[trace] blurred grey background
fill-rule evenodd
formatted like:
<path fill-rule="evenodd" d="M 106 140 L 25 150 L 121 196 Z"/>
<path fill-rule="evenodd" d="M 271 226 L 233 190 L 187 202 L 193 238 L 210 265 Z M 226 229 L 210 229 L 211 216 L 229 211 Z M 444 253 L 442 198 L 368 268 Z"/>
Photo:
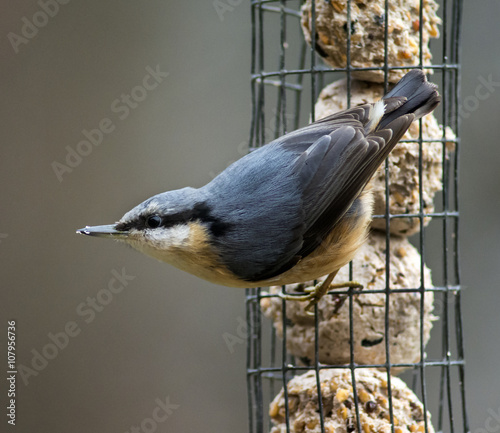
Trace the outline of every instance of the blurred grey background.
<path fill-rule="evenodd" d="M 1 98 L 0 221 L 2 377 L 7 376 L 6 353 L 7 320 L 16 320 L 17 363 L 32 368 L 32 359 L 45 348 L 51 360 L 17 378 L 17 427 L 8 426 L 4 408 L 1 418 L 1 431 L 82 432 L 127 432 L 154 414 L 158 422 L 142 424 L 145 431 L 247 432 L 247 414 L 244 329 L 244 291 L 214 286 L 112 242 L 76 236 L 75 228 L 112 222 L 140 201 L 156 193 L 189 185 L 199 187 L 244 153 L 250 122 L 250 2 L 230 0 L 213 1 L 62 1 L 46 22 L 40 12 L 45 1 L 25 0 L 21 2 L 2 2 L 0 56 Z M 463 121 L 461 165 L 461 240 L 468 406 L 472 431 L 491 431 L 500 421 L 488 424 L 487 419 L 500 411 L 500 329 L 498 291 L 500 256 L 500 153 L 499 86 Z M 499 0 L 464 1 L 462 96 L 474 95 L 481 76 L 500 83 Z M 115 128 L 80 161 L 73 157 L 71 168 L 56 177 L 53 161 L 66 165 L 67 145 L 74 149 L 84 138 L 82 131 L 95 129 L 108 117 Z M 161 72 L 157 86 L 148 92 L 135 91 L 140 102 L 127 112 L 120 98 L 142 84 L 148 66 Z M 132 277 L 122 291 L 108 298 L 105 290 L 117 271 Z M 16 39 L 28 19 L 40 24 L 27 39 Z M 1 408 L 8 406 L 4 378 L 0 396 Z M 55 354 L 46 349 L 55 338 L 60 347 Z M 100 300 L 91 314 L 88 297 Z M 213 4 L 227 5 L 221 16 Z M 75 337 L 60 336 L 65 329 Z"/>

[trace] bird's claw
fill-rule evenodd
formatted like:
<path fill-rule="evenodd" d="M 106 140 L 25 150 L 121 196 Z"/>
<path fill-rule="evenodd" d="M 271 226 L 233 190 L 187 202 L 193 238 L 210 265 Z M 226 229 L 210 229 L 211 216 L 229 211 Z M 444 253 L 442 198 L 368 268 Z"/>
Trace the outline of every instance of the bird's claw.
<path fill-rule="evenodd" d="M 301 295 L 297 294 L 297 295 L 288 294 L 283 292 L 278 293 L 279 297 L 284 300 L 289 301 L 297 301 L 301 302 L 308 301 L 315 297 L 314 294 L 314 288 L 310 288 L 311 289 L 310 291 L 309 288 L 303 291 L 308 294 Z"/>
<path fill-rule="evenodd" d="M 305 308 L 306 313 L 310 315 L 314 315 L 314 307 L 319 301 L 329 290 L 341 288 L 358 289 L 363 289 L 363 285 L 355 281 L 348 281 L 348 282 L 324 285 L 324 282 L 317 284 L 316 286 L 303 289 L 306 294 L 302 295 L 293 295 L 280 292 L 279 295 L 282 299 L 302 302 L 309 301 L 309 302 Z M 342 296 L 338 295 L 334 295 L 336 298 L 336 305 L 334 309 L 334 313 L 336 315 L 347 299 L 347 295 Z"/>
<path fill-rule="evenodd" d="M 309 301 L 308 305 L 305 308 L 306 314 L 310 315 L 314 315 L 314 306 L 318 303 L 322 296 L 318 296 L 316 293 L 316 287 L 311 287 L 304 290 L 304 292 L 310 292 L 303 295 L 294 295 L 286 294 L 282 292 L 278 293 L 280 298 L 288 301 L 297 301 L 302 302 Z"/>

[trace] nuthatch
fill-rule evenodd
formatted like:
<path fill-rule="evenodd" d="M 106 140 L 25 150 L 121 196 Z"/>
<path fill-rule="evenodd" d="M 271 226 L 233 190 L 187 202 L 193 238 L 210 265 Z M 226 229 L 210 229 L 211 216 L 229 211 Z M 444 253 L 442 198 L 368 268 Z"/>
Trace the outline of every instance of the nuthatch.
<path fill-rule="evenodd" d="M 431 112 L 441 101 L 435 85 L 428 82 L 422 70 L 412 70 L 380 101 L 355 107 L 329 116 L 279 138 L 236 161 L 209 183 L 198 189 L 188 187 L 155 195 L 129 211 L 116 224 L 81 228 L 77 233 L 120 240 L 153 257 L 214 283 L 234 287 L 254 287 L 297 283 L 315 279 L 328 274 L 327 279 L 305 296 L 290 296 L 286 299 L 309 300 L 312 306 L 332 287 L 351 287 L 355 282 L 330 285 L 338 270 L 350 261 L 365 240 L 372 213 L 372 194 L 367 184 L 413 121 Z"/>

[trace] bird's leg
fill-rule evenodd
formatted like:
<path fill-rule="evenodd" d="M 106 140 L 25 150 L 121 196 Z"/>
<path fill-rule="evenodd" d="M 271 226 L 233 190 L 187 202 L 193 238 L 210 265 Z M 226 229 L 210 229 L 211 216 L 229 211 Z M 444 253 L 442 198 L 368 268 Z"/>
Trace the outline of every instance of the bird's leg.
<path fill-rule="evenodd" d="M 280 297 L 286 300 L 305 301 L 309 301 L 309 303 L 306 307 L 306 311 L 310 311 L 318 302 L 330 289 L 345 288 L 364 288 L 361 284 L 355 281 L 348 281 L 348 282 L 332 284 L 332 282 L 338 271 L 338 270 L 328 275 L 326 279 L 322 282 L 313 287 L 305 289 L 305 292 L 310 292 L 305 295 L 291 295 L 280 293 Z M 339 305 L 335 309 L 335 313 L 338 311 L 345 301 L 346 297 L 345 296 L 339 299 Z"/>
<path fill-rule="evenodd" d="M 351 289 L 356 288 L 362 289 L 363 285 L 356 281 L 349 281 L 341 283 L 337 283 L 333 284 L 331 282 L 338 272 L 336 272 L 329 275 L 325 281 L 319 285 L 317 285 L 311 293 L 312 297 L 309 303 L 306 307 L 305 310 L 310 312 L 323 296 L 330 290 L 334 289 L 347 288 Z M 337 304 L 334 310 L 334 314 L 337 314 L 338 311 L 342 306 L 347 298 L 347 295 L 342 296 L 340 295 L 335 295 Z"/>
<path fill-rule="evenodd" d="M 300 301 L 309 301 L 317 303 L 322 296 L 327 292 L 330 285 L 332 281 L 336 275 L 338 271 L 329 274 L 323 282 L 316 285 L 316 286 L 304 289 L 307 294 L 303 295 L 297 295 L 285 294 L 282 292 L 278 295 L 283 299 L 287 300 Z"/>

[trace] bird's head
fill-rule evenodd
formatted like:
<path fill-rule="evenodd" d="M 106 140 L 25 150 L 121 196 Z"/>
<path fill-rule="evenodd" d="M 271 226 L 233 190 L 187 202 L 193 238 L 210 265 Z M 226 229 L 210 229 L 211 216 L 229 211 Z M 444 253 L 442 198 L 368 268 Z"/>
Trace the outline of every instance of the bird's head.
<path fill-rule="evenodd" d="M 197 191 L 192 188 L 182 188 L 184 189 L 166 192 L 152 197 L 127 212 L 116 224 L 96 226 L 90 226 L 77 230 L 77 233 L 91 236 L 109 238 L 126 242 L 140 251 L 163 261 L 174 264 L 176 257 L 181 253 L 199 250 L 202 244 L 207 242 L 210 223 L 210 211 L 203 202 L 200 202 Z"/>

